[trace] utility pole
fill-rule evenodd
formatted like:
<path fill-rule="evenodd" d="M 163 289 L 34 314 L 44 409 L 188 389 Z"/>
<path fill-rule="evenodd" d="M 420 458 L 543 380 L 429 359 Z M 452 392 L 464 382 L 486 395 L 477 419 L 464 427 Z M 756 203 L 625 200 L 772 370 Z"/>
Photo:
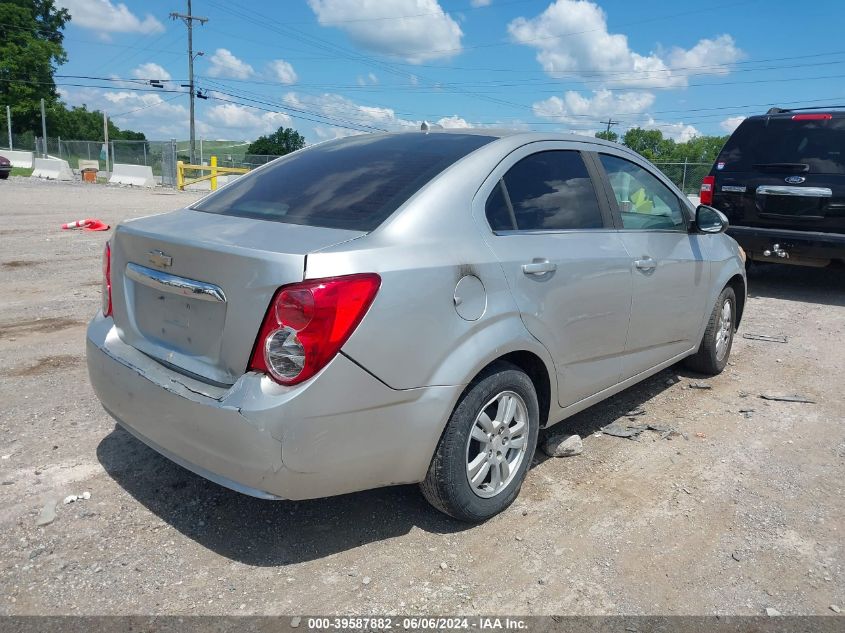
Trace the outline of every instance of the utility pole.
<path fill-rule="evenodd" d="M 48 158 L 47 136 L 46 127 L 45 104 L 43 97 L 40 101 L 41 111 L 42 130 L 43 144 L 43 158 Z"/>
<path fill-rule="evenodd" d="M 616 125 L 620 123 L 619 121 L 614 121 L 610 116 L 607 121 L 600 121 L 600 123 L 605 124 L 607 125 L 606 132 L 609 136 L 611 126 Z"/>
<path fill-rule="evenodd" d="M 170 13 L 171 19 L 175 20 L 180 19 L 186 24 L 188 32 L 188 53 L 189 75 L 190 105 L 190 158 L 191 164 L 194 164 L 195 154 L 195 92 L 193 65 L 195 56 L 193 52 L 193 41 L 192 34 L 194 21 L 198 22 L 202 25 L 209 21 L 206 17 L 192 16 L 192 4 L 191 0 L 187 0 L 187 14 L 182 14 L 175 12 Z M 201 51 L 198 55 L 202 55 Z"/>
<path fill-rule="evenodd" d="M 9 151 L 13 150 L 12 128 L 11 119 L 11 115 L 10 106 L 6 104 L 6 111 L 7 123 L 9 146 Z"/>
<path fill-rule="evenodd" d="M 104 135 L 104 144 L 103 146 L 105 150 L 105 170 L 107 174 L 109 171 L 109 146 L 107 114 L 104 111 L 103 115 Z"/>

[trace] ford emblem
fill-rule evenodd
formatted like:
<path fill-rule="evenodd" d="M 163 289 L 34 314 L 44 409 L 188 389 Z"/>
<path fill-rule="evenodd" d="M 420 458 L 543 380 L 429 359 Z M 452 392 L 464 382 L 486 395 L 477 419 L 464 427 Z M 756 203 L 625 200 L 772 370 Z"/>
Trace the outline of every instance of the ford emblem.
<path fill-rule="evenodd" d="M 785 178 L 785 182 L 789 184 L 801 184 L 805 182 L 805 177 L 796 175 L 792 175 L 794 176 L 789 176 Z"/>

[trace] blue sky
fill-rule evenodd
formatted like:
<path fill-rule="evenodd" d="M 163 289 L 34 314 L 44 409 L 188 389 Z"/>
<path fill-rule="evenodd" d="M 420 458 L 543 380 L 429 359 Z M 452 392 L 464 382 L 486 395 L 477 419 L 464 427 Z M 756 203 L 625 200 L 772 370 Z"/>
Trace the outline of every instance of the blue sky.
<path fill-rule="evenodd" d="M 593 133 L 611 116 L 618 132 L 634 126 L 653 127 L 680 141 L 696 134 L 727 134 L 746 115 L 765 111 L 769 106 L 845 104 L 845 45 L 840 34 L 845 23 L 845 1 L 817 0 L 808 3 L 780 0 L 750 0 L 699 2 L 644 0 L 295 0 L 232 3 L 225 0 L 193 0 L 193 13 L 210 21 L 194 30 L 197 83 L 208 99 L 197 101 L 197 135 L 207 139 L 248 140 L 284 125 L 299 129 L 310 142 L 362 131 L 407 129 L 426 119 L 450 127 L 477 126 L 513 127 Z M 186 12 L 185 0 L 118 3 L 110 0 L 56 0 L 72 12 L 65 42 L 70 61 L 58 70 L 57 82 L 67 103 L 106 110 L 119 126 L 142 131 L 151 139 L 187 138 L 189 99 L 180 85 L 187 80 L 186 27 L 168 17 L 170 11 Z M 164 90 L 155 91 L 144 80 L 164 79 Z"/>

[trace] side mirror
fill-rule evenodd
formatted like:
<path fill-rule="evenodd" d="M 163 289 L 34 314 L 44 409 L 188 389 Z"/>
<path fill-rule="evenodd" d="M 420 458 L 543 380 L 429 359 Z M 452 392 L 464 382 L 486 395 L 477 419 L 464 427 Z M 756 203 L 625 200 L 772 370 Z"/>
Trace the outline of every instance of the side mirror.
<path fill-rule="evenodd" d="M 696 210 L 696 215 L 695 222 L 698 232 L 710 234 L 722 233 L 728 228 L 729 222 L 726 216 L 718 210 L 707 205 L 699 205 Z"/>

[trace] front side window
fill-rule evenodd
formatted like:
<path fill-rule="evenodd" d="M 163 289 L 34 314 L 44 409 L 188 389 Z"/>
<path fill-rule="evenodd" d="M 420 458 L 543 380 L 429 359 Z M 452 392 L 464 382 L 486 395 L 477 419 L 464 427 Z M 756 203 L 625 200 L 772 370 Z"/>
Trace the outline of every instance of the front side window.
<path fill-rule="evenodd" d="M 486 207 L 487 218 L 493 230 L 517 230 L 521 231 L 591 229 L 603 227 L 603 220 L 594 187 L 580 152 L 568 151 L 544 151 L 529 156 L 516 163 L 503 177 L 491 194 Z"/>
<path fill-rule="evenodd" d="M 680 202 L 676 195 L 650 172 L 630 161 L 611 155 L 599 154 L 599 158 L 606 172 L 615 196 L 621 215 L 623 228 L 637 230 L 687 230 Z"/>

